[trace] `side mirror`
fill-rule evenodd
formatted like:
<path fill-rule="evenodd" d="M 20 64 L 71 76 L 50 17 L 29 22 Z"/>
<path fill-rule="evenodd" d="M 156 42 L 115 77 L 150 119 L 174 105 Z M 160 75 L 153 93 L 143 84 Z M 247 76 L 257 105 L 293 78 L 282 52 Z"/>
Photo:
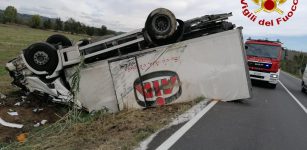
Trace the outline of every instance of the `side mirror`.
<path fill-rule="evenodd" d="M 245 49 L 248 49 L 248 46 L 245 45 Z"/>

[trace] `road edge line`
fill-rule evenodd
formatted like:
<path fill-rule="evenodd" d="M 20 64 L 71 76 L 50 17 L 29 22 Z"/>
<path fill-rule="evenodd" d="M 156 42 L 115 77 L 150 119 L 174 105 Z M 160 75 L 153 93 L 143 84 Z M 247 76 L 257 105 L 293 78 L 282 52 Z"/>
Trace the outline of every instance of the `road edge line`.
<path fill-rule="evenodd" d="M 168 149 L 180 139 L 193 125 L 197 123 L 197 121 L 201 119 L 201 117 L 205 115 L 214 105 L 218 103 L 219 102 L 215 100 L 211 102 L 206 106 L 206 107 L 193 118 L 189 121 L 173 134 L 156 149 L 157 150 L 166 150 Z"/>
<path fill-rule="evenodd" d="M 307 110 L 305 106 L 291 93 L 281 81 L 279 81 L 279 82 L 288 93 L 296 102 L 303 110 L 307 115 Z"/>
<path fill-rule="evenodd" d="M 297 77 L 296 77 L 293 75 L 285 71 L 281 70 L 283 73 L 297 80 L 301 81 L 301 79 Z"/>

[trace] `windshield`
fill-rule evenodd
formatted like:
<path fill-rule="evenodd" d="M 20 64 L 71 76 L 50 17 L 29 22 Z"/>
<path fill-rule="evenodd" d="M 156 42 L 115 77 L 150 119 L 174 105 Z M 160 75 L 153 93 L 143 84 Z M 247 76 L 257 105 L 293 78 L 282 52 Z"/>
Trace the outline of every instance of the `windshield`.
<path fill-rule="evenodd" d="M 279 55 L 280 49 L 280 47 L 276 46 L 265 45 L 255 44 L 246 44 L 246 51 L 248 56 L 264 57 L 268 58 L 272 58 L 277 59 Z"/>

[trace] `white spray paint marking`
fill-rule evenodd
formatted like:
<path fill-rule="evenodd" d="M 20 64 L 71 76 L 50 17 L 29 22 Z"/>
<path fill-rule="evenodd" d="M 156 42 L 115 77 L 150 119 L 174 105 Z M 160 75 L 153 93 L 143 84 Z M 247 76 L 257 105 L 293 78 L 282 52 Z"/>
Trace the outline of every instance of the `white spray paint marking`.
<path fill-rule="evenodd" d="M 174 144 L 196 123 L 201 119 L 201 117 L 205 115 L 214 105 L 218 103 L 218 101 L 212 101 L 209 105 L 204 108 L 204 109 L 188 122 L 182 127 L 178 130 L 170 137 L 163 143 L 156 149 L 158 150 L 166 150 L 168 149 Z"/>
<path fill-rule="evenodd" d="M 148 145 L 160 132 L 169 128 L 172 126 L 180 124 L 186 122 L 190 120 L 194 117 L 201 111 L 206 107 L 209 100 L 204 100 L 202 101 L 188 110 L 188 111 L 180 115 L 174 119 L 173 119 L 171 123 L 159 130 L 143 141 L 141 142 L 138 148 L 135 149 L 137 150 L 146 150 L 148 147 Z"/>
<path fill-rule="evenodd" d="M 281 81 L 279 81 L 279 82 L 288 93 L 297 103 L 304 111 L 307 115 L 307 110 L 301 102 L 289 91 Z"/>

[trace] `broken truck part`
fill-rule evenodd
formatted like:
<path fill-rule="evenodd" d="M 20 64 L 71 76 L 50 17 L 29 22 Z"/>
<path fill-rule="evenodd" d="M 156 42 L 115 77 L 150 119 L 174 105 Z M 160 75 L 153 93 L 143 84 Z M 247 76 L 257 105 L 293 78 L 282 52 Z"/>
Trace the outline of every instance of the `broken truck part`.
<path fill-rule="evenodd" d="M 250 98 L 250 84 L 243 46 L 241 28 L 235 29 L 235 25 L 226 21 L 232 14 L 231 13 L 212 15 L 207 15 L 185 21 L 176 18 L 172 12 L 163 8 L 158 8 L 150 13 L 146 21 L 144 28 L 96 42 L 82 41 L 73 44 L 65 36 L 55 35 L 48 38 L 47 42 L 36 43 L 23 50 L 21 55 L 6 64 L 15 85 L 26 91 L 46 94 L 56 102 L 68 103 L 73 101 L 71 92 L 72 84 L 72 77 L 79 63 L 84 63 L 84 67 L 80 68 L 79 94 L 78 104 L 90 111 L 106 108 L 113 112 L 128 108 L 139 108 L 150 107 L 192 100 L 201 97 L 216 99 L 231 100 Z"/>

